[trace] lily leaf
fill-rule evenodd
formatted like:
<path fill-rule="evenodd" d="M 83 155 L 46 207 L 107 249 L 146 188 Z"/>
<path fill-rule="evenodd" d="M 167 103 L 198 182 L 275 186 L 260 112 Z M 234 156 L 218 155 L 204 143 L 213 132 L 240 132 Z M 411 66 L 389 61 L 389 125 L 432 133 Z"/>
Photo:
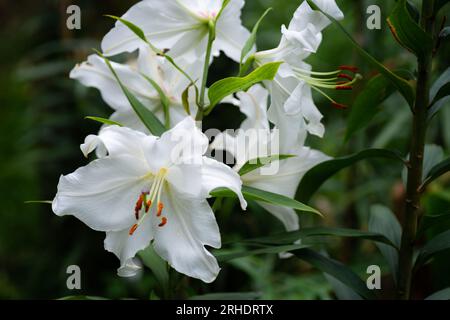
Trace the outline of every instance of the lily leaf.
<path fill-rule="evenodd" d="M 430 93 L 430 101 L 432 101 L 430 105 L 429 115 L 428 117 L 430 121 L 441 109 L 443 107 L 449 102 L 450 97 L 450 68 L 448 68 L 442 74 L 435 82 L 431 88 Z"/>
<path fill-rule="evenodd" d="M 429 184 L 440 177 L 446 173 L 450 171 L 450 158 L 447 158 L 447 159 L 439 163 L 431 169 L 424 181 L 420 187 L 420 190 L 424 190 L 428 184 Z"/>
<path fill-rule="evenodd" d="M 118 122 L 112 120 L 99 117 L 89 116 L 88 116 L 84 118 L 87 119 L 98 122 L 103 124 L 110 125 L 116 125 L 122 127 L 124 126 Z"/>
<path fill-rule="evenodd" d="M 140 119 L 153 135 L 157 136 L 161 136 L 166 130 L 165 126 L 161 122 L 158 118 L 135 97 L 122 82 L 115 71 L 111 64 L 109 60 L 100 53 L 98 53 L 105 61 L 109 68 L 113 74 L 130 104 Z"/>
<path fill-rule="evenodd" d="M 259 27 L 261 23 L 269 12 L 273 9 L 272 8 L 268 8 L 259 19 L 255 25 L 250 35 L 243 48 L 241 53 L 240 66 L 240 75 L 242 76 L 244 71 L 246 70 L 243 70 L 244 61 L 248 54 L 250 53 L 254 46 L 256 42 L 256 38 Z"/>
<path fill-rule="evenodd" d="M 296 156 L 290 155 L 274 155 L 272 156 L 259 158 L 251 160 L 244 164 L 244 165 L 239 171 L 239 175 L 243 176 L 244 175 L 255 170 L 267 165 L 275 161 L 279 161 L 291 158 Z"/>
<path fill-rule="evenodd" d="M 138 253 L 139 256 L 142 260 L 143 264 L 149 268 L 152 272 L 159 283 L 163 291 L 164 297 L 169 297 L 170 292 L 168 266 L 166 262 L 156 253 L 152 245 L 151 245 Z"/>
<path fill-rule="evenodd" d="M 433 49 L 433 41 L 430 35 L 427 34 L 416 22 L 411 16 L 408 10 L 406 0 L 399 0 L 396 5 L 393 11 L 387 20 L 392 33 L 397 41 L 404 47 L 418 56 L 422 57 Z"/>
<path fill-rule="evenodd" d="M 446 250 L 450 249 L 450 230 L 442 233 L 438 235 L 429 241 L 420 251 L 415 263 L 414 269 L 417 270 L 421 266 L 426 263 L 436 254 Z"/>
<path fill-rule="evenodd" d="M 368 232 L 352 229 L 334 228 L 318 227 L 316 228 L 303 228 L 299 230 L 290 232 L 286 232 L 270 236 L 244 240 L 244 242 L 253 243 L 257 243 L 269 245 L 279 245 L 292 243 L 300 239 L 304 239 L 312 237 L 323 236 L 328 236 L 350 238 L 355 238 L 378 242 L 397 249 L 397 245 L 380 233 Z"/>
<path fill-rule="evenodd" d="M 380 105 L 390 96 L 396 91 L 391 81 L 384 76 L 379 74 L 369 81 L 362 92 L 358 96 L 352 106 L 347 126 L 346 140 L 348 141 L 353 134 L 367 126 L 374 117 L 381 109 Z M 412 78 L 410 73 L 406 71 L 397 71 L 396 74 L 405 78 L 410 79 Z"/>
<path fill-rule="evenodd" d="M 307 203 L 324 182 L 344 168 L 349 167 L 362 160 L 377 158 L 384 158 L 398 161 L 405 164 L 404 159 L 396 152 L 384 149 L 368 149 L 346 157 L 338 158 L 324 162 L 316 166 L 306 173 L 301 182 L 297 191 L 296 199 L 302 202 Z"/>
<path fill-rule="evenodd" d="M 289 244 L 291 245 L 277 246 L 267 246 L 262 248 L 250 250 L 247 249 L 243 250 L 232 251 L 226 250 L 215 250 L 214 255 L 219 262 L 225 262 L 241 258 L 255 255 L 268 254 L 276 254 L 306 248 L 309 246 L 302 244 Z"/>
<path fill-rule="evenodd" d="M 424 215 L 421 220 L 420 223 L 419 229 L 417 233 L 418 238 L 422 236 L 427 230 L 437 226 L 439 226 L 447 223 L 450 222 L 450 212 L 449 212 L 439 215 Z"/>
<path fill-rule="evenodd" d="M 348 31 L 343 27 L 341 23 L 323 11 L 311 0 L 306 0 L 313 10 L 319 11 L 323 14 L 344 33 L 364 59 L 375 68 L 388 79 L 390 80 L 395 87 L 402 95 L 406 100 L 411 108 L 414 104 L 415 98 L 415 91 L 412 85 L 410 84 L 404 79 L 400 77 L 387 68 L 370 54 L 366 51 L 356 42 Z"/>
<path fill-rule="evenodd" d="M 161 104 L 162 104 L 165 116 L 165 126 L 166 128 L 170 127 L 170 113 L 169 109 L 170 105 L 170 101 L 162 89 L 155 81 L 144 74 L 141 74 L 154 88 L 157 91 L 160 98 Z"/>
<path fill-rule="evenodd" d="M 369 231 L 382 234 L 387 238 L 395 245 L 395 248 L 399 248 L 401 244 L 401 239 L 402 229 L 395 215 L 391 212 L 389 208 L 379 205 L 371 206 L 369 224 Z M 382 243 L 377 243 L 376 245 L 387 262 L 395 281 L 397 281 L 398 259 L 398 250 L 392 248 L 392 247 Z"/>
<path fill-rule="evenodd" d="M 366 299 L 375 299 L 376 297 L 373 291 L 369 290 L 365 282 L 349 268 L 340 262 L 333 259 L 329 258 L 310 249 L 307 248 L 303 249 L 295 250 L 290 253 L 294 254 L 298 258 L 307 262 L 316 268 L 325 273 L 330 275 L 353 290 L 362 297 Z"/>
<path fill-rule="evenodd" d="M 215 106 L 219 103 L 226 97 L 240 91 L 244 91 L 256 84 L 266 80 L 273 80 L 277 73 L 280 66 L 283 62 L 272 62 L 263 65 L 259 67 L 245 77 L 233 77 L 227 78 L 220 80 L 215 83 L 209 88 L 208 95 L 210 101 L 210 105 L 207 110 L 206 114 L 209 114 Z"/>
<path fill-rule="evenodd" d="M 322 217 L 322 214 L 317 210 L 298 201 L 282 195 L 270 192 L 247 186 L 242 186 L 242 193 L 246 199 L 251 200 L 266 202 L 272 204 L 285 207 L 292 208 L 301 212 L 312 213 L 318 215 Z M 219 188 L 214 190 L 210 194 L 214 197 L 232 197 L 232 198 L 236 197 L 236 194 L 230 190 L 226 188 Z"/>

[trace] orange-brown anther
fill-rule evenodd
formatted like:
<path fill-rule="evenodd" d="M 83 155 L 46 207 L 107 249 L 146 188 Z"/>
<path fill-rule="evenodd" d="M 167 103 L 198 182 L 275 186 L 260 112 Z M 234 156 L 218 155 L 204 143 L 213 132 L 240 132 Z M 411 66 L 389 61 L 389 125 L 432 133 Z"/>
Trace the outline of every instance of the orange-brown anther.
<path fill-rule="evenodd" d="M 352 86 L 344 85 L 338 85 L 337 87 L 336 85 L 336 90 L 352 90 L 353 88 Z"/>
<path fill-rule="evenodd" d="M 136 224 L 132 226 L 129 232 L 129 235 L 132 236 L 134 234 L 138 227 L 138 224 Z"/>
<path fill-rule="evenodd" d="M 139 218 L 139 213 L 142 208 L 144 200 L 144 194 L 141 194 L 139 198 L 136 203 L 135 210 L 135 214 L 137 221 Z"/>
<path fill-rule="evenodd" d="M 159 202 L 158 205 L 158 207 L 157 216 L 160 217 L 162 213 L 164 207 L 163 203 Z"/>
<path fill-rule="evenodd" d="M 150 200 L 149 199 L 145 205 L 145 211 L 147 214 L 152 204 L 152 201 Z"/>
<path fill-rule="evenodd" d="M 352 78 L 351 76 L 344 73 L 342 73 L 338 75 L 338 78 L 350 80 L 348 81 L 351 81 L 353 80 L 353 76 Z"/>
<path fill-rule="evenodd" d="M 356 73 L 360 70 L 357 67 L 353 66 L 344 65 L 339 67 L 339 70 L 345 71 L 349 71 L 355 73 Z"/>
<path fill-rule="evenodd" d="M 340 110 L 344 110 L 348 108 L 348 106 L 347 105 L 334 102 L 333 101 L 332 106 L 335 108 Z"/>
<path fill-rule="evenodd" d="M 167 223 L 167 218 L 166 217 L 162 217 L 162 221 L 161 222 L 158 226 L 160 227 L 164 227 Z"/>

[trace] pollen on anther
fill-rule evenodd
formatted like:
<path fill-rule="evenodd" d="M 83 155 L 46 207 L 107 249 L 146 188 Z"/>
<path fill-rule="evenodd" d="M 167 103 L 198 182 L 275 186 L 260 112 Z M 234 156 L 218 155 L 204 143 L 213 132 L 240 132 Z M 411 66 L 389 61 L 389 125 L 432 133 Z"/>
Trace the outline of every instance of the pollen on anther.
<path fill-rule="evenodd" d="M 356 73 L 360 70 L 358 68 L 354 66 L 343 65 L 339 67 L 339 70 L 345 71 L 349 71 L 355 73 Z"/>
<path fill-rule="evenodd" d="M 352 78 L 351 76 L 344 73 L 342 73 L 338 75 L 338 78 L 350 80 L 348 81 L 351 81 L 353 80 L 353 76 Z"/>
<path fill-rule="evenodd" d="M 163 203 L 159 202 L 158 205 L 158 207 L 157 216 L 160 217 L 164 208 L 164 207 Z"/>
<path fill-rule="evenodd" d="M 129 232 L 129 235 L 132 236 L 134 234 L 138 227 L 138 224 L 136 224 L 132 226 Z"/>
<path fill-rule="evenodd" d="M 337 87 L 336 85 L 336 90 L 352 90 L 353 88 L 352 86 L 346 85 L 338 85 Z"/>
<path fill-rule="evenodd" d="M 147 214 L 152 204 L 152 201 L 150 200 L 149 199 L 145 205 L 145 211 Z"/>
<path fill-rule="evenodd" d="M 158 226 L 160 227 L 164 227 L 167 223 L 167 218 L 166 217 L 162 217 L 162 221 L 161 222 Z"/>

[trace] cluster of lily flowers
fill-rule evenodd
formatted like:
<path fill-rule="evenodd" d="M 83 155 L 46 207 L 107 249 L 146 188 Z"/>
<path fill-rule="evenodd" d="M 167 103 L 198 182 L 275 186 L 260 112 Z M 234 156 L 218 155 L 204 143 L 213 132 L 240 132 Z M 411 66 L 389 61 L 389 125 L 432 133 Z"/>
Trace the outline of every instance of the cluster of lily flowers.
<path fill-rule="evenodd" d="M 109 119 L 120 125 L 104 125 L 97 135 L 89 135 L 80 148 L 86 157 L 95 150 L 96 160 L 70 174 L 60 178 L 57 194 L 52 204 L 53 210 L 58 216 L 73 215 L 94 230 L 106 233 L 105 249 L 115 254 L 120 260 L 119 276 L 134 276 L 139 271 L 136 253 L 150 246 L 177 271 L 208 283 L 215 280 L 220 270 L 217 260 L 205 247 L 221 248 L 221 237 L 214 213 L 208 201 L 211 191 L 220 188 L 231 189 L 239 199 L 241 207 L 245 210 L 247 205 L 241 190 L 243 185 L 252 187 L 293 198 L 300 181 L 308 170 L 329 158 L 325 154 L 304 146 L 308 134 L 323 137 L 325 129 L 321 121 L 323 117 L 314 104 L 312 90 L 316 91 L 328 98 L 335 107 L 344 108 L 325 93 L 326 89 L 348 90 L 357 78 L 355 69 L 343 66 L 336 71 L 326 73 L 314 72 L 304 60 L 317 50 L 322 40 L 322 31 L 331 23 L 326 16 L 312 9 L 306 1 L 300 5 L 288 27 L 283 25 L 280 45 L 272 50 L 258 51 L 254 47 L 248 55 L 255 68 L 270 62 L 282 62 L 275 79 L 255 85 L 245 92 L 240 92 L 226 100 L 237 106 L 246 118 L 237 134 L 221 133 L 211 143 L 194 118 L 197 108 L 194 94 L 189 95 L 191 109 L 189 114 L 183 104 L 183 93 L 202 77 L 206 58 L 211 61 L 221 53 L 239 63 L 244 45 L 251 34 L 241 23 L 241 12 L 245 0 L 231 0 L 224 8 L 222 0 L 143 0 L 132 7 L 122 18 L 141 28 L 149 42 L 145 42 L 120 20 L 102 41 L 102 54 L 106 57 L 137 52 L 137 58 L 126 64 L 112 62 L 109 67 L 104 57 L 92 55 L 83 63 L 73 69 L 70 76 L 86 86 L 98 89 L 103 99 L 114 111 Z M 170 128 L 160 137 L 152 135 L 135 112 L 112 71 L 111 66 L 125 87 L 147 108 Z M 263 166 L 241 176 L 237 173 L 250 160 L 277 154 L 292 155 L 288 159 L 277 160 L 277 170 L 268 175 Z M 299 225 L 298 215 L 293 209 L 261 202 L 259 204 L 279 219 L 288 231 L 298 230 Z M 256 147 L 260 141 L 244 142 L 248 130 L 262 130 L 269 137 L 267 142 L 278 146 L 263 151 Z M 337 19 L 342 19 L 344 15 L 333 0 L 313 0 L 320 9 Z M 208 156 L 210 149 L 227 151 L 235 157 L 235 166 L 231 167 Z M 211 22 L 215 24 L 216 36 L 212 46 L 212 57 L 207 57 L 208 29 Z M 170 54 L 179 69 L 153 48 L 159 48 Z M 166 108 L 161 100 L 162 94 L 149 84 L 151 78 L 164 93 Z"/>

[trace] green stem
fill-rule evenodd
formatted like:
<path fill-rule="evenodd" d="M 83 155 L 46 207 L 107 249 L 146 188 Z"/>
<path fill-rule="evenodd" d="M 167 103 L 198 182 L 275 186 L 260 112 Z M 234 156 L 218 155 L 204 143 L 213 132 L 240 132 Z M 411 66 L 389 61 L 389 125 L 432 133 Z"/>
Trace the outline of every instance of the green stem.
<path fill-rule="evenodd" d="M 215 39 L 215 22 L 211 20 L 208 24 L 208 42 L 206 52 L 204 65 L 203 70 L 203 77 L 201 85 L 200 94 L 198 105 L 198 112 L 196 118 L 197 122 L 203 120 L 204 115 L 205 101 L 206 88 L 207 84 L 209 70 L 209 66 L 212 50 L 212 46 Z"/>
<path fill-rule="evenodd" d="M 411 286 L 413 262 L 413 252 L 417 231 L 417 226 L 419 213 L 421 194 L 419 189 L 422 182 L 425 141 L 427 129 L 427 111 L 429 103 L 432 51 L 418 58 L 418 76 L 416 98 L 414 108 L 412 136 L 407 182 L 405 213 L 401 246 L 399 254 L 398 287 L 398 298 L 404 300 L 410 299 L 411 295 Z M 421 26 L 427 33 L 432 34 L 434 26 L 434 8 L 435 0 L 423 0 L 422 5 L 421 22 Z"/>

